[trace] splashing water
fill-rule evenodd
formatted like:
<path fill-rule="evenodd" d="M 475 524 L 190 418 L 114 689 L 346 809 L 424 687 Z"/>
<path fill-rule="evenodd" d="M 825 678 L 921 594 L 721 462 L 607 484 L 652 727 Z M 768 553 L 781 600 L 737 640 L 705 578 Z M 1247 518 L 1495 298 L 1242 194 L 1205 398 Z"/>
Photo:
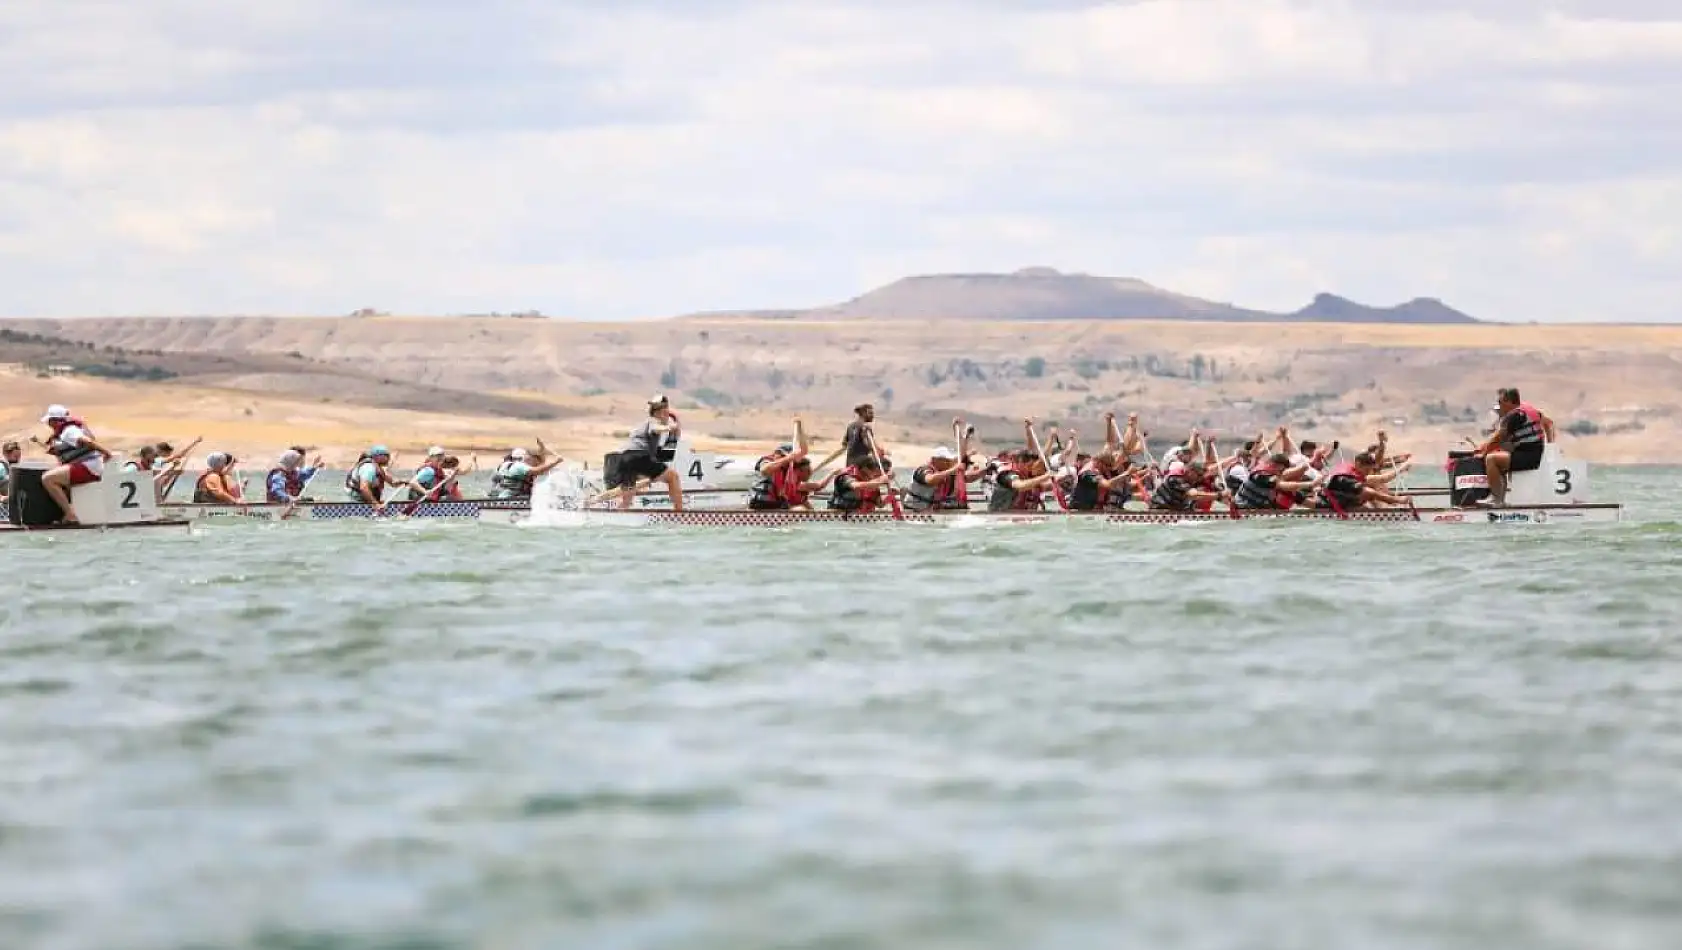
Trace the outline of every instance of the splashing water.
<path fill-rule="evenodd" d="M 592 473 L 577 469 L 557 468 L 542 478 L 535 484 L 532 492 L 530 514 L 523 524 L 530 526 L 564 526 L 582 523 L 581 511 L 591 498 L 603 490 L 603 482 Z"/>

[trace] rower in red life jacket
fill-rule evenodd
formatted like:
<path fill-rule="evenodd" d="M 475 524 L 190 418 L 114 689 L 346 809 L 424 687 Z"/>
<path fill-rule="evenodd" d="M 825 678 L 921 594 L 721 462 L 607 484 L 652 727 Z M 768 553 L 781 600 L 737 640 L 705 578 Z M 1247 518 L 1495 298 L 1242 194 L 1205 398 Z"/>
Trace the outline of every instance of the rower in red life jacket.
<path fill-rule="evenodd" d="M 1360 509 L 1376 502 L 1388 505 L 1406 505 L 1406 500 L 1368 482 L 1377 472 L 1377 460 L 1370 454 L 1363 452 L 1356 455 L 1353 460 L 1339 463 L 1320 481 L 1321 495 L 1319 506 L 1345 512 Z"/>
<path fill-rule="evenodd" d="M 1119 455 L 1106 451 L 1090 459 L 1082 466 L 1068 495 L 1068 503 L 1071 510 L 1092 511 L 1114 506 L 1118 488 L 1123 489 L 1123 494 L 1130 494 L 1130 479 L 1121 465 Z"/>
<path fill-rule="evenodd" d="M 279 457 L 277 466 L 269 471 L 265 479 L 265 497 L 268 502 L 280 504 L 294 504 L 299 501 L 305 488 L 321 466 L 322 461 L 318 456 L 310 467 L 303 466 L 304 454 L 295 449 L 289 449 Z"/>
<path fill-rule="evenodd" d="M 449 477 L 444 464 L 446 452 L 442 446 L 431 446 L 422 463 L 410 477 L 408 488 L 408 497 L 410 501 L 436 501 L 443 497 L 453 483 L 446 487 L 446 481 Z"/>
<path fill-rule="evenodd" d="M 872 511 L 881 503 L 883 490 L 890 482 L 891 476 L 884 473 L 873 457 L 867 457 L 843 470 L 835 479 L 829 503 L 829 509 L 852 513 L 867 513 Z"/>
<path fill-rule="evenodd" d="M 70 501 L 70 487 L 98 482 L 102 477 L 105 463 L 113 454 L 98 443 L 85 422 L 72 416 L 67 408 L 61 405 L 51 405 L 41 421 L 49 426 L 51 434 L 45 445 L 48 452 L 60 463 L 42 476 L 43 488 L 61 510 L 63 523 L 79 523 Z"/>
<path fill-rule="evenodd" d="M 1023 449 L 1010 458 L 997 472 L 989 499 L 988 511 L 1038 511 L 1043 509 L 1042 494 L 1050 488 L 1053 476 L 1033 449 Z"/>
<path fill-rule="evenodd" d="M 1555 440 L 1555 428 L 1552 420 L 1535 407 L 1523 401 L 1517 388 L 1504 388 L 1499 391 L 1497 407 L 1500 417 L 1494 433 L 1474 453 L 1484 458 L 1489 497 L 1479 503 L 1505 506 L 1508 478 L 1512 472 L 1532 471 L 1540 467 L 1546 444 Z"/>
<path fill-rule="evenodd" d="M 798 488 L 799 481 L 791 482 L 790 476 L 799 462 L 806 459 L 809 448 L 801 420 L 795 419 L 796 442 L 780 444 L 770 453 L 760 458 L 754 466 L 755 478 L 751 486 L 748 507 L 752 510 L 788 510 L 791 506 L 790 487 Z"/>
<path fill-rule="evenodd" d="M 1248 469 L 1247 476 L 1233 495 L 1235 507 L 1248 510 L 1287 510 L 1295 504 L 1298 493 L 1311 490 L 1316 483 L 1300 476 L 1300 469 L 1293 469 L 1288 455 L 1276 453 L 1253 463 Z M 1291 479 L 1292 473 L 1299 476 Z"/>
<path fill-rule="evenodd" d="M 967 503 L 960 501 L 959 485 L 980 478 L 980 470 L 973 470 L 961 462 L 956 452 L 942 445 L 936 449 L 928 463 L 915 469 L 904 502 L 905 508 L 916 511 L 954 510 L 967 508 Z"/>
<path fill-rule="evenodd" d="M 1213 491 L 1198 487 L 1204 482 L 1205 466 L 1201 460 L 1193 459 L 1183 463 L 1182 467 L 1164 472 L 1150 498 L 1152 509 L 1178 511 L 1193 511 L 1199 501 L 1223 498 L 1226 493 Z"/>

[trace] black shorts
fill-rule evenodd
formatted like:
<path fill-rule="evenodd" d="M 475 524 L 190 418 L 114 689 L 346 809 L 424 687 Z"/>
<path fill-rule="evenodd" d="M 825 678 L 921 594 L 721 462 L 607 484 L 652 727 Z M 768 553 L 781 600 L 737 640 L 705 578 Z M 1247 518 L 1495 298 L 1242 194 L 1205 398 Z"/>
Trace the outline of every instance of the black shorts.
<path fill-rule="evenodd" d="M 1510 455 L 1510 472 L 1532 471 L 1539 469 L 1542 463 L 1545 443 L 1524 443 L 1511 450 Z"/>
<path fill-rule="evenodd" d="M 646 478 L 652 480 L 661 477 L 668 469 L 668 465 L 641 454 L 614 453 L 604 457 L 604 479 L 606 488 L 611 489 L 633 487 L 639 479 Z"/>

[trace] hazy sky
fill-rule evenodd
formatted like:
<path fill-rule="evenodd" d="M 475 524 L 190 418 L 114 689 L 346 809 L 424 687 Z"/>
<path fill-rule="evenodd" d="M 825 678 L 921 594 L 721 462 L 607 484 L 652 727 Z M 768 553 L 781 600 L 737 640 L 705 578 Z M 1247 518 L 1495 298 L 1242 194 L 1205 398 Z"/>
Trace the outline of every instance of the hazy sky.
<path fill-rule="evenodd" d="M 1295 308 L 1323 289 L 1379 304 L 1430 295 L 1492 320 L 1650 320 L 1682 317 L 1682 2 L 1674 0 L 1195 0 L 1098 4 L 1059 0 L 600 0 L 279 0 L 8 0 L 0 5 L 0 314 L 342 313 L 364 306 L 412 314 L 524 309 L 577 317 L 651 317 L 704 309 L 814 305 L 841 300 L 906 274 L 1047 267 L 1127 277 L 1247 306 Z"/>

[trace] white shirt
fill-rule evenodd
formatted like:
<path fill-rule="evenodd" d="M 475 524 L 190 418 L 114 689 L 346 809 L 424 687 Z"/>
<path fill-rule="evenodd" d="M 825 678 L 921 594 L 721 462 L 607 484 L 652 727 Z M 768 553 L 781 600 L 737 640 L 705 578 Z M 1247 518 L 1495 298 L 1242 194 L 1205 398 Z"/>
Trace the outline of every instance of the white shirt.
<path fill-rule="evenodd" d="M 1247 480 L 1249 476 L 1249 469 L 1242 463 L 1236 463 L 1227 470 L 1228 477 L 1237 480 L 1241 482 Z"/>
<path fill-rule="evenodd" d="M 1290 458 L 1290 467 L 1306 467 L 1303 478 L 1309 482 L 1317 481 L 1324 473 L 1312 464 L 1312 459 L 1298 452 Z"/>
<path fill-rule="evenodd" d="M 67 425 L 56 435 L 56 440 L 66 445 L 74 445 L 85 439 L 90 439 L 89 433 L 80 426 L 72 425 Z M 95 477 L 103 477 L 104 459 L 98 452 L 78 461 Z"/>

